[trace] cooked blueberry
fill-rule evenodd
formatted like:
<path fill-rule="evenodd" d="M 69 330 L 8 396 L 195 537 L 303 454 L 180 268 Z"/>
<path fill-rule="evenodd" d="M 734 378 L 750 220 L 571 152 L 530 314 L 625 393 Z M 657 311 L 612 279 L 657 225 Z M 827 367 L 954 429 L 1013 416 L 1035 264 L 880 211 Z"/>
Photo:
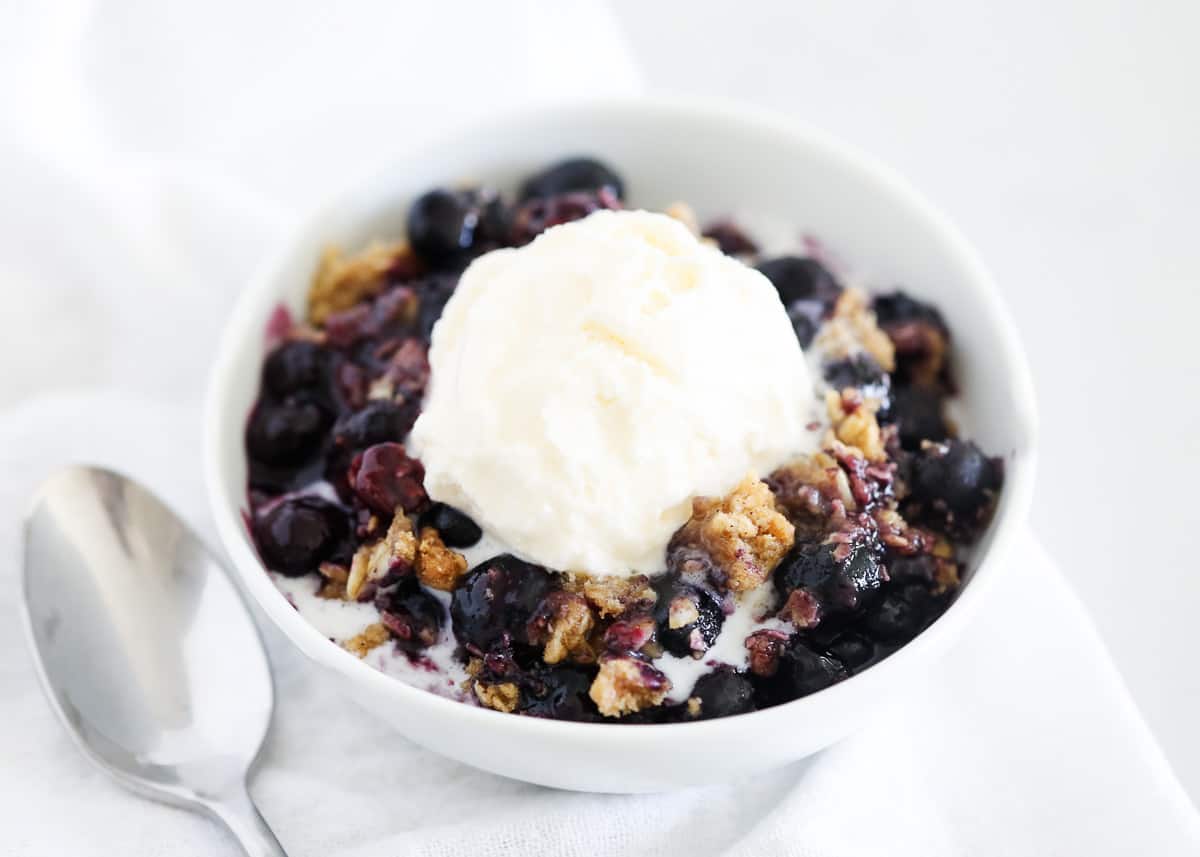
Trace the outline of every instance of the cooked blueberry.
<path fill-rule="evenodd" d="M 340 507 L 315 497 L 303 497 L 281 501 L 256 520 L 253 527 L 254 536 L 264 562 L 270 569 L 289 576 L 297 576 L 316 571 L 319 564 L 329 559 L 348 530 L 346 514 Z"/>
<path fill-rule="evenodd" d="M 811 257 L 783 256 L 762 262 L 757 267 L 775 286 L 784 305 L 790 307 L 795 301 L 817 301 L 829 309 L 843 290 L 832 274 L 817 260 Z"/>
<path fill-rule="evenodd" d="M 844 665 L 834 657 L 813 650 L 800 637 L 793 637 L 780 655 L 774 673 L 759 682 L 765 701 L 769 704 L 778 704 L 811 694 L 846 678 L 848 674 Z"/>
<path fill-rule="evenodd" d="M 440 318 L 446 304 L 457 286 L 458 278 L 456 274 L 436 274 L 422 279 L 412 285 L 419 299 L 417 325 L 419 333 L 426 341 L 430 339 L 434 325 Z"/>
<path fill-rule="evenodd" d="M 246 434 L 247 450 L 252 458 L 270 464 L 287 464 L 301 461 L 319 446 L 328 425 L 328 420 L 324 412 L 314 404 L 303 402 L 286 402 L 278 404 L 259 402 L 251 415 Z"/>
<path fill-rule="evenodd" d="M 728 255 L 752 255 L 758 253 L 758 248 L 754 241 L 738 226 L 730 221 L 720 221 L 712 224 L 703 231 L 703 237 L 715 241 L 722 252 Z"/>
<path fill-rule="evenodd" d="M 435 189 L 418 198 L 410 208 L 407 225 L 409 242 L 417 254 L 434 266 L 456 265 L 465 261 L 491 241 L 498 238 L 506 231 L 502 206 L 494 193 L 479 189 L 463 190 Z"/>
<path fill-rule="evenodd" d="M 914 498 L 937 507 L 944 507 L 959 517 L 971 519 L 988 506 L 997 484 L 996 465 L 971 441 L 948 440 L 943 444 L 933 445 L 922 450 L 914 462 L 912 491 Z"/>
<path fill-rule="evenodd" d="M 721 601 L 713 591 L 706 586 L 688 583 L 672 575 L 664 575 L 655 581 L 654 587 L 657 593 L 654 612 L 658 640 L 666 650 L 678 656 L 700 656 L 712 646 L 720 632 L 724 619 Z"/>
<path fill-rule="evenodd" d="M 593 678 L 592 673 L 575 667 L 556 666 L 537 668 L 527 673 L 521 684 L 520 712 L 532 716 L 578 721 L 586 721 L 595 719 L 599 716 L 595 706 L 588 695 Z"/>
<path fill-rule="evenodd" d="M 506 554 L 487 560 L 467 573 L 453 592 L 450 611 L 455 635 L 461 643 L 484 652 L 507 637 L 518 644 L 529 645 L 526 626 L 543 599 L 556 585 L 547 570 Z"/>
<path fill-rule="evenodd" d="M 824 309 L 823 305 L 815 301 L 797 301 L 787 308 L 788 315 L 801 347 L 806 349 L 811 344 L 820 326 Z"/>
<path fill-rule="evenodd" d="M 467 515 L 450 506 L 440 503 L 433 503 L 421 517 L 420 525 L 433 527 L 438 530 L 443 541 L 447 546 L 455 548 L 467 548 L 476 544 L 482 536 L 481 528 Z"/>
<path fill-rule="evenodd" d="M 529 178 L 521 187 L 520 196 L 522 201 L 537 197 L 548 197 L 576 191 L 593 191 L 608 187 L 619 199 L 624 197 L 624 183 L 613 170 L 598 160 L 585 157 L 576 157 L 561 161 Z"/>
<path fill-rule="evenodd" d="M 361 410 L 339 420 L 333 427 L 332 434 L 335 445 L 350 449 L 360 450 L 377 443 L 402 441 L 411 429 L 416 416 L 414 409 L 388 400 L 371 401 Z"/>
<path fill-rule="evenodd" d="M 889 376 L 869 354 L 861 353 L 840 360 L 825 364 L 823 370 L 826 381 L 835 390 L 840 391 L 846 388 L 857 388 L 864 396 L 877 399 L 880 403 L 880 417 L 886 420 L 891 400 L 891 385 Z"/>
<path fill-rule="evenodd" d="M 840 635 L 827 646 L 827 653 L 842 663 L 852 672 L 869 665 L 876 657 L 876 644 L 862 634 L 851 632 L 847 632 Z"/>
<path fill-rule="evenodd" d="M 418 512 L 428 499 L 423 486 L 424 470 L 419 461 L 408 456 L 402 444 L 390 442 L 372 445 L 356 457 L 350 466 L 349 483 L 354 493 L 368 508 L 381 515 L 390 516 L 398 506 L 408 512 Z"/>
<path fill-rule="evenodd" d="M 922 440 L 941 441 L 948 437 L 948 428 L 943 417 L 943 397 L 936 389 L 922 386 L 908 386 L 895 389 L 892 394 L 892 405 L 888 418 L 897 425 L 901 446 L 908 450 L 919 450 Z"/>
<path fill-rule="evenodd" d="M 883 577 L 878 545 L 863 540 L 854 540 L 846 543 L 827 542 L 819 544 L 802 543 L 793 548 L 785 557 L 775 572 L 776 585 L 784 596 L 797 589 L 807 589 L 816 595 L 823 613 L 856 609 L 880 587 Z"/>
<path fill-rule="evenodd" d="M 436 643 L 444 618 L 444 609 L 441 603 L 419 586 L 414 577 L 406 577 L 393 587 L 376 595 L 375 604 L 380 612 L 381 622 L 391 633 L 400 648 L 411 651 L 423 649 Z"/>
<path fill-rule="evenodd" d="M 919 584 L 911 584 L 887 594 L 869 610 L 863 620 L 863 628 L 870 634 L 881 641 L 893 644 L 907 642 L 917 635 L 929 620 L 933 604 L 933 599 L 927 588 Z"/>
<path fill-rule="evenodd" d="M 701 720 L 743 713 L 755 710 L 753 684 L 747 676 L 727 666 L 722 666 L 698 679 L 690 696 L 698 701 L 699 709 L 694 716 Z"/>
<path fill-rule="evenodd" d="M 532 198 L 518 208 L 513 217 L 509 239 L 512 244 L 520 246 L 528 243 L 545 230 L 553 226 L 581 219 L 594 212 L 603 209 L 617 209 L 621 207 L 620 201 L 609 188 L 602 188 L 598 191 L 576 191 L 553 196 Z"/>
<path fill-rule="evenodd" d="M 939 311 L 932 305 L 913 298 L 906 293 L 898 290 L 892 293 L 877 295 L 872 302 L 877 321 L 881 327 L 888 327 L 897 324 L 915 321 L 926 321 L 932 323 L 944 332 L 947 328 Z"/>
<path fill-rule="evenodd" d="M 302 341 L 290 341 L 280 345 L 269 354 L 264 363 L 262 375 L 263 386 L 274 395 L 281 398 L 289 394 L 318 386 L 324 382 L 327 354 L 317 343 Z"/>

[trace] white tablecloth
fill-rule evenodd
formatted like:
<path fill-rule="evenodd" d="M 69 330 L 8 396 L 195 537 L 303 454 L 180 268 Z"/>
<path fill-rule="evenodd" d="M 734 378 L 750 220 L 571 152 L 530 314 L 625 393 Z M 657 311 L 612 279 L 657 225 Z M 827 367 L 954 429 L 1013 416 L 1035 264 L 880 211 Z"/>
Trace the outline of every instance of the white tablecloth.
<path fill-rule="evenodd" d="M 8 133 L 0 138 L 0 272 L 3 276 L 0 409 L 0 549 L 9 560 L 0 574 L 0 726 L 0 855 L 206 855 L 235 852 L 233 844 L 208 820 L 130 797 L 75 753 L 39 694 L 15 617 L 19 552 L 17 520 L 35 483 L 59 463 L 79 459 L 111 464 L 147 481 L 212 539 L 198 467 L 200 388 L 222 318 L 251 265 L 295 209 L 387 159 L 391 152 L 479 104 L 572 92 L 626 91 L 636 82 L 606 12 L 593 4 L 494 4 L 474 11 L 475 27 L 462 26 L 462 12 L 302 3 L 177 8 L 148 1 L 101 8 L 53 6 L 5 9 L 0 99 Z M 871 728 L 808 761 L 745 782 L 646 798 L 555 793 L 483 774 L 426 753 L 338 696 L 270 629 L 266 629 L 280 682 L 277 720 L 251 791 L 294 857 L 405 854 L 771 854 L 826 855 L 1190 854 L 1200 852 L 1200 824 L 1121 685 L 1088 619 L 1038 546 L 1027 538 L 983 615 L 937 673 L 884 711 Z"/>

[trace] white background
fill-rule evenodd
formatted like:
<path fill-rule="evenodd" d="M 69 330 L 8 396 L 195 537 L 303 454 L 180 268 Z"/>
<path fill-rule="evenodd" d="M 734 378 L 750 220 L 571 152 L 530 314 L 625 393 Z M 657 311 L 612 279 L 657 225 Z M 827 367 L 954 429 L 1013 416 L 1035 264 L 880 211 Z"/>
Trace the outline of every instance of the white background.
<path fill-rule="evenodd" d="M 767 105 L 820 126 L 899 168 L 963 228 L 996 276 L 1019 325 L 1033 368 L 1041 413 L 1042 445 L 1034 528 L 1088 606 L 1132 692 L 1194 801 L 1200 798 L 1200 671 L 1196 659 L 1200 581 L 1194 546 L 1200 522 L 1196 498 L 1200 465 L 1200 2 L 1172 2 L 889 2 L 717 3 L 614 1 L 646 83 L 655 91 L 712 94 Z M 1021 616 L 1012 616 L 1012 634 L 1023 634 Z"/>
<path fill-rule="evenodd" d="M 1042 412 L 1042 463 L 1034 526 L 1091 610 L 1129 686 L 1194 800 L 1200 797 L 1200 679 L 1191 645 L 1200 585 L 1190 547 L 1199 519 L 1191 500 L 1200 477 L 1195 320 L 1200 313 L 1200 61 L 1194 45 L 1200 28 L 1200 4 L 1192 2 L 859 2 L 751 3 L 616 0 L 612 3 L 648 89 L 756 101 L 824 128 L 899 168 L 960 224 L 993 269 L 1015 313 L 1032 361 Z M 105 291 L 125 264 L 126 246 L 112 241 L 109 264 L 72 264 L 75 242 L 125 231 L 152 242 L 157 227 L 187 225 L 187 212 L 165 208 L 147 223 L 112 223 L 104 202 L 140 189 L 141 152 L 167 159 L 183 152 L 195 160 L 194 183 L 216 184 L 222 168 L 253 176 L 275 198 L 303 205 L 310 189 L 341 184 L 350 175 L 324 175 L 303 190 L 285 183 L 300 158 L 288 141 L 305 124 L 261 123 L 254 107 L 282 92 L 304 89 L 314 105 L 337 99 L 344 111 L 319 123 L 320 142 L 356 154 L 352 169 L 363 169 L 387 148 L 373 138 L 381 98 L 408 104 L 418 134 L 446 112 L 419 80 L 387 81 L 387 51 L 417 52 L 432 76 L 465 53 L 523 66 L 502 76 L 510 87 L 560 75 L 564 64 L 592 65 L 597 75 L 624 64 L 552 43 L 541 56 L 515 56 L 487 30 L 464 28 L 444 37 L 381 31 L 360 48 L 365 61 L 348 94 L 325 85 L 319 57 L 340 31 L 267 14 L 253 4 L 171 6 L 73 3 L 89 21 L 87 51 L 77 49 L 82 25 L 21 28 L 6 19 L 0 33 L 6 72 L 0 79 L 0 212 L 4 225 L 0 263 L 0 417 L 47 389 L 99 385 L 138 370 L 152 395 L 194 375 L 202 352 L 134 367 L 112 357 L 105 340 L 139 340 L 138 361 L 171 351 L 173 318 L 149 329 Z M 138 257 L 145 276 L 184 284 L 168 296 L 142 293 L 139 302 L 167 301 L 178 316 L 215 330 L 220 312 L 208 312 L 209 285 L 187 281 L 189 259 Z M 243 41 L 242 68 L 269 42 L 274 63 L 251 90 L 232 78 L 225 45 L 191 43 L 192 15 L 232 27 L 259 34 Z M 138 16 L 171 22 L 172 41 L 121 41 Z M 256 246 L 205 246 L 197 235 L 197 264 L 253 255 Z M 52 257 L 62 275 L 44 283 L 33 276 Z M 461 93 L 489 106 L 487 80 Z M 257 213 L 238 205 L 228 216 L 253 220 Z M 22 19 L 41 4 L 3 9 Z M 1021 615 L 1012 616 L 1011 634 L 1026 633 Z"/>

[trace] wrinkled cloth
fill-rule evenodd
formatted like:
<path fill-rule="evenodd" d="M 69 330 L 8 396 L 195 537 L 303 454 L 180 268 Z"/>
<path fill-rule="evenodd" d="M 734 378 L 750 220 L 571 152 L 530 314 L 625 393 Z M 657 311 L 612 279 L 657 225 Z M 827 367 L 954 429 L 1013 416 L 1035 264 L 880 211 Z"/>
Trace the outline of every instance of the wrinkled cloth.
<path fill-rule="evenodd" d="M 17 616 L 21 515 L 36 484 L 63 462 L 86 461 L 113 466 L 148 483 L 216 545 L 200 474 L 201 392 L 223 318 L 254 264 L 299 212 L 478 106 L 571 94 L 633 91 L 637 75 L 604 7 L 590 2 L 480 4 L 463 27 L 463 9 L 419 9 L 411 4 L 169 4 L 144 1 L 117 5 L 41 4 L 3 10 L 0 104 L 7 128 L 0 138 L 0 274 L 3 281 L 0 408 L 0 617 L 0 854 L 156 857 L 237 853 L 233 841 L 210 820 L 127 794 L 83 759 L 69 742 L 38 689 Z M 485 774 L 425 751 L 340 695 L 259 615 L 278 681 L 277 713 L 250 790 L 292 857 L 371 857 L 375 855 L 859 855 L 1200 854 L 1200 824 L 1121 683 L 1086 614 L 1032 537 L 1026 535 L 974 625 L 936 671 L 878 714 L 870 728 L 809 759 L 741 782 L 652 796 L 603 796 L 557 792 Z"/>

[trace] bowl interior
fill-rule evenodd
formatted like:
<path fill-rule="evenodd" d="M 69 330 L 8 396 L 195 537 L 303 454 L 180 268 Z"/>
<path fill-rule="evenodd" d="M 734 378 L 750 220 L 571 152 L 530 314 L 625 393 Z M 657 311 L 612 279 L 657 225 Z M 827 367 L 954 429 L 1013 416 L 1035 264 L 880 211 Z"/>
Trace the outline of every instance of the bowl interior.
<path fill-rule="evenodd" d="M 241 433 L 256 393 L 268 319 L 279 302 L 299 312 L 322 246 L 334 244 L 353 249 L 372 239 L 402 236 L 407 205 L 415 195 L 439 184 L 484 181 L 510 191 L 521 177 L 566 154 L 593 154 L 611 163 L 626 179 L 631 204 L 657 210 L 682 199 L 704 218 L 732 214 L 749 223 L 789 224 L 794 236 L 813 235 L 866 287 L 877 290 L 898 286 L 937 304 L 953 331 L 955 372 L 962 390 L 959 406 L 968 435 L 1006 461 L 1006 488 L 994 521 L 979 546 L 960 601 L 906 649 L 915 647 L 953 616 L 974 586 L 990 547 L 1023 519 L 1031 487 L 1035 422 L 1029 377 L 1013 328 L 988 277 L 958 233 L 892 173 L 817 134 L 742 110 L 649 102 L 593 104 L 512 114 L 447 135 L 443 142 L 405 155 L 390 171 L 323 208 L 286 242 L 247 288 L 234 313 L 214 369 L 206 424 L 209 486 L 221 534 L 251 592 L 302 649 L 344 672 L 375 672 L 321 637 L 294 614 L 261 571 L 242 522 L 246 474 Z M 843 684 L 852 685 L 901 658 L 902 652 Z M 779 708 L 807 705 L 829 690 Z M 567 724 L 538 723 L 539 729 Z"/>

